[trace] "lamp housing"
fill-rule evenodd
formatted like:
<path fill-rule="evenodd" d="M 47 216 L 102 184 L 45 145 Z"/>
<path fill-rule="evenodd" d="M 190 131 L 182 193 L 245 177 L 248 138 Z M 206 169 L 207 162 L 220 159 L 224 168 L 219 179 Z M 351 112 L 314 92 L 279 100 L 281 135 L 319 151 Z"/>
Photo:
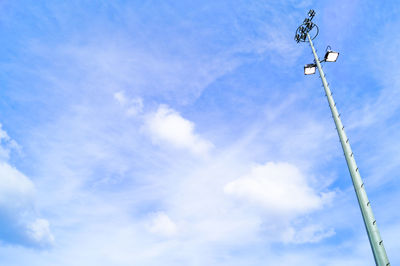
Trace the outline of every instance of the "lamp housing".
<path fill-rule="evenodd" d="M 331 50 L 327 50 L 325 54 L 324 61 L 329 62 L 336 62 L 337 59 L 339 55 L 339 52 L 336 52 Z"/>
<path fill-rule="evenodd" d="M 315 74 L 316 70 L 316 64 L 308 64 L 304 66 L 304 74 L 307 75 Z"/>

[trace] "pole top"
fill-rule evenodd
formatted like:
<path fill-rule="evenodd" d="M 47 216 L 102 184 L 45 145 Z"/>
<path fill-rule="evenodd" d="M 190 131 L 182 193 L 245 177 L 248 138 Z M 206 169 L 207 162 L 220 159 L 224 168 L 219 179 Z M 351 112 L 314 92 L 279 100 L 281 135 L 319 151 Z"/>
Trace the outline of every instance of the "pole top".
<path fill-rule="evenodd" d="M 316 38 L 319 32 L 319 30 L 318 26 L 314 23 L 312 21 L 316 13 L 312 8 L 308 13 L 308 17 L 306 17 L 301 25 L 297 28 L 296 33 L 294 38 L 297 43 L 302 42 L 306 42 L 307 36 L 313 29 L 316 29 L 312 35 L 312 37 L 310 37 L 312 40 Z"/>

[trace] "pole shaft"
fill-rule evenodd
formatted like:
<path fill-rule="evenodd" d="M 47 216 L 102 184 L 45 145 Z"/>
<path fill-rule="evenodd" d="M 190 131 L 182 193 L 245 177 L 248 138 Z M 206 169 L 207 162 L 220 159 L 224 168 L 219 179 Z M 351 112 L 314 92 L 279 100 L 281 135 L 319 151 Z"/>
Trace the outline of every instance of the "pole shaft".
<path fill-rule="evenodd" d="M 336 127 L 344 153 L 358 201 L 362 215 L 375 261 L 377 266 L 386 266 L 390 265 L 374 216 L 372 210 L 371 205 L 368 199 L 363 182 L 359 173 L 359 170 L 356 164 L 353 153 L 350 146 L 349 140 L 347 137 L 337 109 L 323 71 L 311 39 L 307 32 L 307 35 L 315 60 L 323 84 L 330 108 Z"/>

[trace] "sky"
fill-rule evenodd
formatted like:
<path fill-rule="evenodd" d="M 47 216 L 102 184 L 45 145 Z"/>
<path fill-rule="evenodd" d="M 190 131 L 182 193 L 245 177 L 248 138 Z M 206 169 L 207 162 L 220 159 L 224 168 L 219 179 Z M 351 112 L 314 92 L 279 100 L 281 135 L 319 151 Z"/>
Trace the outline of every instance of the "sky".
<path fill-rule="evenodd" d="M 400 4 L 396 1 L 280 1 L 276 0 L 262 1 L 131 1 L 79 0 L 64 1 L 2 0 L 0 7 L 0 265 L 60 266 L 251 265 L 375 265 L 350 177 L 318 74 L 305 77 L 302 67 L 313 60 L 309 44 L 294 42 L 294 33 L 312 7 L 316 12 L 314 20 L 321 32 L 313 42 L 321 58 L 328 45 L 340 54 L 337 63 L 324 63 L 324 69 L 359 167 L 391 264 L 400 265 L 400 212 L 400 155 L 400 62 L 397 57 L 400 40 Z"/>

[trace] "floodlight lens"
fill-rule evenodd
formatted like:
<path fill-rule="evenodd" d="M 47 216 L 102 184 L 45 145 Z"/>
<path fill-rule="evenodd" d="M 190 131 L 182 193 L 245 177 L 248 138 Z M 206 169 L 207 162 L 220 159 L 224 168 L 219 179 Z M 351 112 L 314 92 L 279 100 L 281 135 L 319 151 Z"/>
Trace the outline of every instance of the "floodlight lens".
<path fill-rule="evenodd" d="M 316 66 L 313 64 L 307 64 L 309 65 L 305 65 L 304 68 L 304 74 L 307 75 L 315 74 L 316 70 Z"/>
<path fill-rule="evenodd" d="M 325 61 L 330 62 L 335 62 L 337 59 L 339 55 L 339 53 L 337 52 L 331 51 L 327 51 L 325 55 Z"/>

